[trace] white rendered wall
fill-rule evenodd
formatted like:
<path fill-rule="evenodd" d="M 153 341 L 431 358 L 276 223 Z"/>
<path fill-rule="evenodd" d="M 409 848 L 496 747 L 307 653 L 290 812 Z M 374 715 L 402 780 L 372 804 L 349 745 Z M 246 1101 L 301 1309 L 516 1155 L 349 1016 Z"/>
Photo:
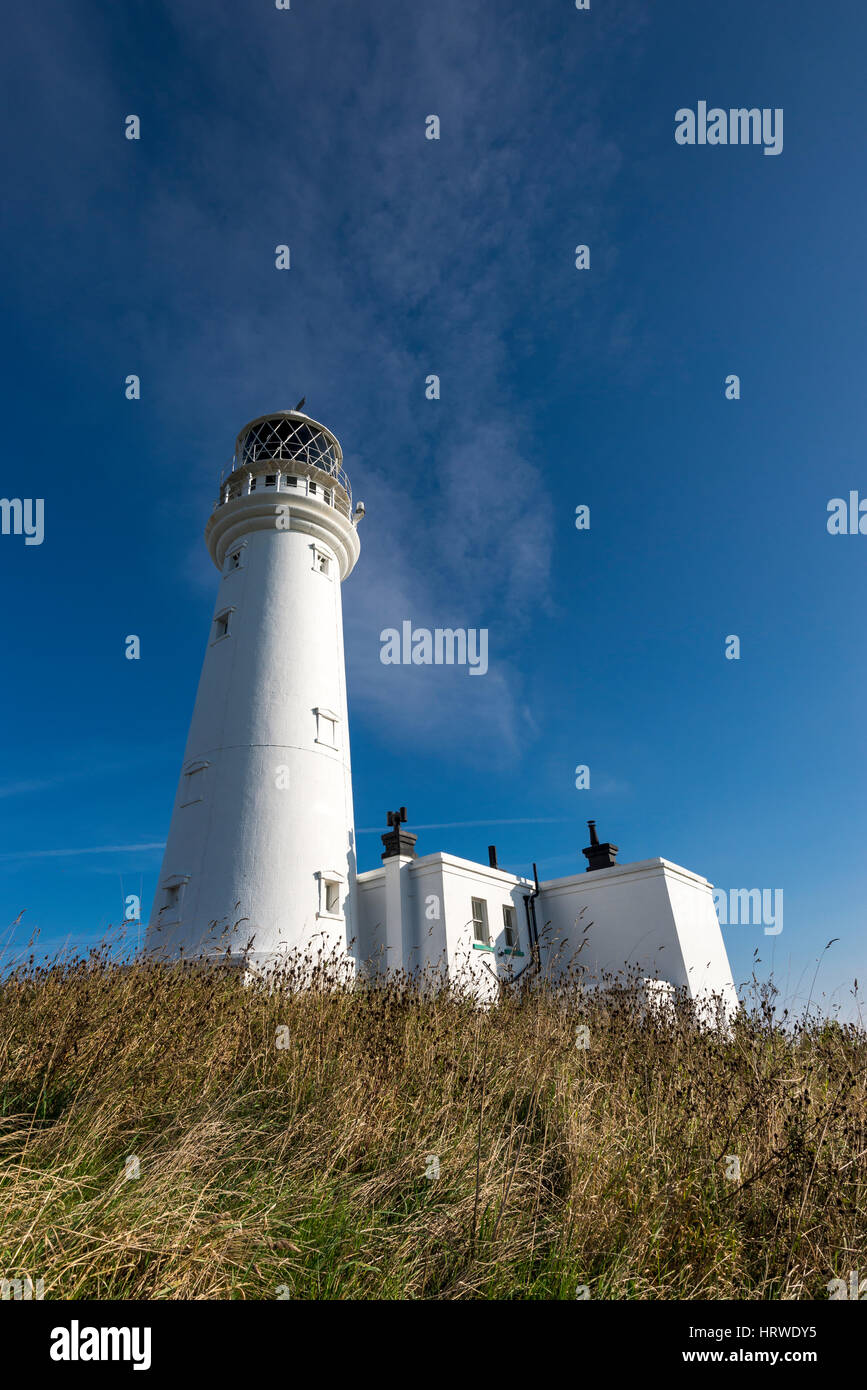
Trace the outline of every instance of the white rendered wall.
<path fill-rule="evenodd" d="M 340 582 L 352 569 L 360 549 L 354 526 L 334 508 L 314 498 L 259 491 L 216 508 L 206 531 L 210 552 L 221 573 L 214 615 L 231 608 L 228 636 L 215 640 L 211 625 L 183 766 L 199 761 L 209 765 L 189 779 L 182 772 L 147 939 L 148 948 L 195 955 L 231 928 L 220 944 L 238 950 L 253 936 L 253 960 L 300 947 L 345 949 L 354 934 L 355 854 Z M 326 915 L 321 875 L 340 883 L 339 912 Z M 316 708 L 336 715 L 336 749 L 317 739 L 328 726 L 317 719 Z M 183 879 L 178 906 L 164 909 L 171 882 Z M 226 559 L 241 541 L 241 569 L 226 569 Z M 202 780 L 201 799 L 185 805 L 196 778 Z M 329 557 L 329 574 L 319 572 L 318 554 Z"/>
<path fill-rule="evenodd" d="M 361 875 L 358 880 L 359 960 L 367 965 L 367 975 L 383 977 L 389 972 L 400 971 L 416 974 L 427 969 L 444 971 L 447 961 L 445 947 L 445 924 L 441 909 L 438 918 L 429 921 L 425 915 L 426 904 L 425 895 L 435 895 L 437 903 L 441 902 L 439 855 L 420 860 L 409 857 L 391 856 L 378 868 Z"/>
<path fill-rule="evenodd" d="M 359 958 L 375 959 L 377 973 L 397 968 L 432 979 L 438 974 L 467 981 L 483 998 L 496 991 L 490 972 L 505 978 L 517 973 L 530 961 L 524 898 L 532 886 L 510 874 L 437 852 L 419 859 L 390 857 L 382 867 L 359 877 L 359 937 L 364 946 Z M 474 945 L 471 898 L 480 897 L 486 901 L 492 950 L 479 950 Z M 506 904 L 514 906 L 520 954 L 510 955 L 505 949 L 502 907 Z"/>
<path fill-rule="evenodd" d="M 363 972 L 368 978 L 385 975 L 387 969 L 387 959 L 385 874 L 381 867 L 358 876 L 356 892 L 356 957 Z"/>
<path fill-rule="evenodd" d="M 678 987 L 687 983 L 661 860 L 649 860 L 575 875 L 543 883 L 536 911 L 545 967 L 553 977 L 578 965 L 592 977 L 633 969 L 652 976 L 656 970 Z"/>
<path fill-rule="evenodd" d="M 660 858 L 596 871 L 542 884 L 537 913 L 545 965 L 552 977 L 578 965 L 599 982 L 604 974 L 634 971 L 644 977 L 658 976 L 678 987 L 686 987 L 693 999 L 714 991 L 723 994 L 731 1011 L 738 1002 L 713 902 L 711 885 L 704 879 Z"/>
<path fill-rule="evenodd" d="M 443 855 L 435 854 L 414 860 L 410 871 L 414 888 L 414 907 L 416 916 L 414 926 L 414 960 L 418 963 L 416 967 L 434 979 L 438 975 L 445 979 L 451 973 L 448 944 L 448 932 L 450 921 L 444 909 L 443 874 Z"/>
<path fill-rule="evenodd" d="M 721 994 L 726 1013 L 730 1015 L 737 1009 L 738 999 L 718 918 L 714 905 L 712 884 L 665 861 L 667 887 L 678 932 L 679 944 L 692 998 L 702 1000 Z"/>
<path fill-rule="evenodd" d="M 388 972 L 405 972 L 414 974 L 418 972 L 417 931 L 417 903 L 410 875 L 410 869 L 414 861 L 410 856 L 395 856 L 389 857 L 383 864 L 385 892 L 385 967 Z"/>
<path fill-rule="evenodd" d="M 492 976 L 507 978 L 521 969 L 529 959 L 524 899 L 531 886 L 504 871 L 443 855 L 441 859 L 441 889 L 446 926 L 446 942 L 450 975 L 474 983 L 481 998 L 495 997 L 497 992 Z M 486 902 L 491 951 L 479 949 L 473 940 L 472 897 L 479 897 Z M 502 908 L 506 904 L 514 907 L 520 948 L 526 953 L 523 958 L 506 955 Z"/>
<path fill-rule="evenodd" d="M 655 978 L 686 988 L 694 1000 L 721 993 L 728 1013 L 737 1007 L 737 998 L 714 906 L 711 886 L 706 880 L 660 858 L 543 883 L 536 905 L 543 971 L 556 980 L 574 966 L 584 967 L 591 983 L 632 971 L 640 978 Z M 528 880 L 451 856 L 434 854 L 414 860 L 389 860 L 384 867 L 362 875 L 360 936 L 368 952 L 375 942 L 380 973 L 387 958 L 388 969 L 440 970 L 450 978 L 467 980 L 483 1000 L 497 992 L 491 973 L 504 980 L 515 976 L 531 962 L 531 952 L 524 901 L 534 887 Z M 492 951 L 474 947 L 471 898 L 481 897 L 486 903 Z M 515 906 L 520 955 L 505 954 L 502 905 Z M 386 888 L 388 870 L 407 885 L 402 893 Z"/>

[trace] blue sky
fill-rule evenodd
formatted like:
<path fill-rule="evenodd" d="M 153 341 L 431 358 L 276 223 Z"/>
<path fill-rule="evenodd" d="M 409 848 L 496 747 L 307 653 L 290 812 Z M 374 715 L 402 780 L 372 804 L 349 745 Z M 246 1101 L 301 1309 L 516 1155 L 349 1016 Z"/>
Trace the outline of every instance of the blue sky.
<path fill-rule="evenodd" d="M 341 438 L 355 497 L 365 500 L 361 561 L 343 590 L 360 868 L 377 864 L 386 809 L 406 803 L 419 845 L 482 860 L 493 839 L 505 867 L 555 878 L 581 868 L 588 816 L 625 862 L 662 854 L 724 887 L 784 890 L 784 931 L 773 938 L 752 924 L 724 930 L 736 980 L 772 971 L 791 1006 L 803 1002 L 828 939 L 813 997 L 852 1015 L 851 980 L 865 975 L 865 537 L 827 534 L 828 499 L 867 489 L 862 60 L 867 19 L 848 3 L 731 3 L 712 12 L 687 1 L 594 0 L 588 13 L 563 0 L 396 0 L 221 4 L 192 0 L 102 5 L 41 0 L 6 16 L 2 58 L 4 496 L 45 498 L 44 544 L 0 536 L 6 749 L 0 781 L 0 920 L 11 948 L 38 927 L 40 948 L 95 942 L 141 885 L 147 915 L 168 824 L 217 578 L 201 538 L 219 475 L 245 420 L 300 399 Z M 378 633 L 407 619 L 418 626 L 487 627 L 490 671 L 383 666 Z M 784 150 L 677 145 L 674 112 L 698 104 L 784 108 Z M 126 634 L 141 635 L 142 660 L 124 659 Z M 724 660 L 726 635 L 741 636 L 741 660 Z M 274 247 L 291 246 L 292 270 L 276 270 Z M 142 400 L 125 400 L 127 374 L 141 376 Z M 575 270 L 576 244 L 591 246 L 590 271 Z M 741 400 L 724 399 L 727 374 L 740 375 Z M 123 138 L 129 113 L 141 117 L 141 140 Z M 425 399 L 427 374 L 441 376 L 441 400 Z M 576 765 L 590 765 L 590 790 L 575 790 Z M 428 114 L 441 118 L 441 140 L 424 139 Z M 580 503 L 591 506 L 590 531 L 573 526 Z"/>

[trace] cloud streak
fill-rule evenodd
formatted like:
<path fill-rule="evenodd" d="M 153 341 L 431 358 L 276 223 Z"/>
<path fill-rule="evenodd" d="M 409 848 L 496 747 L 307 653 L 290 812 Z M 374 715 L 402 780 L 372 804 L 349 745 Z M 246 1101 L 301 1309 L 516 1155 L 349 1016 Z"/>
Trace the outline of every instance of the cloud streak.
<path fill-rule="evenodd" d="M 72 857 L 116 853 L 131 853 L 149 851 L 162 851 L 165 847 L 165 842 L 151 842 L 127 845 L 107 845 L 91 847 L 62 848 L 9 852 L 0 854 L 0 862 L 10 862 L 41 858 Z"/>
<path fill-rule="evenodd" d="M 556 824 L 567 823 L 568 818 L 527 818 L 472 820 L 442 823 L 414 824 L 410 828 L 414 831 L 465 828 L 490 826 L 548 824 Z M 382 834 L 387 833 L 381 827 L 367 827 L 357 829 L 356 834 Z"/>

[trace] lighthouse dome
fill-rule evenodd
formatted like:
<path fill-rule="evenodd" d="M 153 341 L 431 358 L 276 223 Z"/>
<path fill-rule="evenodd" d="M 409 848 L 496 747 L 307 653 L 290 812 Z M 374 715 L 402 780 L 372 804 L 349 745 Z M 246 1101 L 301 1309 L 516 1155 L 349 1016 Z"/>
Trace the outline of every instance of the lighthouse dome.
<path fill-rule="evenodd" d="M 296 409 L 273 412 L 250 421 L 238 434 L 229 476 L 221 479 L 219 506 L 257 488 L 261 488 L 276 487 L 280 490 L 291 485 L 291 479 L 308 479 L 308 494 L 317 494 L 347 517 L 351 516 L 352 497 L 349 480 L 342 466 L 342 450 L 336 436 L 320 422 Z"/>
<path fill-rule="evenodd" d="M 301 412 L 288 410 L 272 413 L 249 422 L 237 435 L 234 468 L 245 467 L 268 461 L 281 462 L 302 462 L 337 477 L 342 463 L 342 450 L 337 438 L 323 425 Z"/>

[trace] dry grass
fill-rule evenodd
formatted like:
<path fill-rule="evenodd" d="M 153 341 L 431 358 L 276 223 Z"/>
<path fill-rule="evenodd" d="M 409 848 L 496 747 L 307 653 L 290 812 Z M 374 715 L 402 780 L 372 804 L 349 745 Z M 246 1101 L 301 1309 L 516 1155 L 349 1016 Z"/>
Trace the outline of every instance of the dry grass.
<path fill-rule="evenodd" d="M 862 1032 L 825 1021 L 781 1027 L 765 995 L 728 1035 L 697 1029 L 684 1000 L 667 1021 L 649 1016 L 629 982 L 592 996 L 576 987 L 514 989 L 496 1009 L 480 1010 L 458 992 L 430 996 L 398 979 L 385 988 L 336 986 L 326 966 L 306 990 L 290 969 L 274 988 L 245 987 L 227 972 L 141 964 L 119 970 L 103 951 L 81 962 L 32 964 L 0 983 L 0 1277 L 44 1278 L 46 1299 L 574 1298 L 580 1284 L 596 1299 L 824 1298 L 826 1281 L 864 1260 L 867 1040 Z M 740 1157 L 741 1182 L 726 1179 L 726 1155 Z M 140 1177 L 125 1178 L 126 1157 L 138 1157 Z M 590 1047 L 575 1046 L 581 1025 L 590 1029 Z"/>

